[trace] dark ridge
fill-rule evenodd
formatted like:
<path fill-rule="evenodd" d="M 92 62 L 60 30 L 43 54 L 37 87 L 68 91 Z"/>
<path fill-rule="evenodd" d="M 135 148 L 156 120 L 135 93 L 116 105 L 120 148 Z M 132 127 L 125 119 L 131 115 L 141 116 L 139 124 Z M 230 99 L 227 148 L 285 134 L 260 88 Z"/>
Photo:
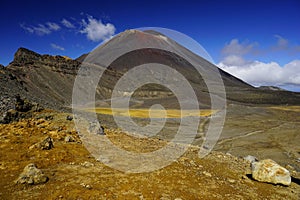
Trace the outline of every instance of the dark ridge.
<path fill-rule="evenodd" d="M 144 30 L 143 32 L 152 34 L 153 35 L 159 35 L 167 37 L 165 35 L 159 32 L 152 30 Z"/>
<path fill-rule="evenodd" d="M 22 47 L 17 50 L 17 51 L 14 56 L 14 60 L 10 63 L 8 67 L 10 68 L 21 67 L 21 68 L 26 67 L 34 67 L 39 68 L 42 66 L 49 67 L 53 71 L 55 71 L 68 74 L 76 74 L 80 64 L 80 62 L 71 59 L 67 57 L 65 57 L 58 55 L 54 56 L 45 54 L 46 55 L 42 55 L 35 52 Z"/>
<path fill-rule="evenodd" d="M 77 58 L 75 60 L 82 63 L 86 57 L 87 57 L 89 53 L 84 53 L 86 54 L 83 54 Z"/>

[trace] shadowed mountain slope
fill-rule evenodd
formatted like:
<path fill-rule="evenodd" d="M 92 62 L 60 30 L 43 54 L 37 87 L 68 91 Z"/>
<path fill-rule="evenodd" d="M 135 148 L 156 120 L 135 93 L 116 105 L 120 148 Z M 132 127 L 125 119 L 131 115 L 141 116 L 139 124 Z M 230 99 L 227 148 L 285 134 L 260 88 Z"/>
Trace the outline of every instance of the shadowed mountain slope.
<path fill-rule="evenodd" d="M 42 55 L 21 47 L 15 54 L 14 59 L 8 66 L 0 69 L 1 83 L 0 87 L 2 96 L 8 96 L 12 97 L 19 94 L 50 108 L 59 109 L 70 106 L 72 99 L 72 93 L 74 81 L 81 63 L 88 61 L 92 61 L 95 54 L 84 55 L 75 60 L 60 56 Z M 300 94 L 286 91 L 263 90 L 255 88 L 235 77 L 217 68 L 216 66 L 188 50 L 174 41 L 156 32 L 150 31 L 145 32 L 129 30 L 121 33 L 97 49 L 96 52 L 105 53 L 120 47 L 126 49 L 126 45 L 136 44 L 134 43 L 156 44 L 162 46 L 166 46 L 171 50 L 183 52 L 184 54 L 193 59 L 208 76 L 206 79 L 210 79 L 210 73 L 220 72 L 226 91 L 226 97 L 228 101 L 249 104 L 299 104 Z M 109 99 L 116 82 L 129 70 L 138 65 L 151 62 L 155 62 L 170 66 L 182 74 L 189 82 L 193 88 L 200 102 L 202 107 L 209 107 L 210 103 L 210 98 L 206 84 L 203 78 L 187 60 L 177 55 L 171 51 L 166 51 L 155 48 L 146 48 L 140 50 L 132 51 L 121 56 L 108 66 L 98 85 L 96 97 L 102 99 Z M 175 98 L 168 88 L 159 85 L 149 84 L 139 88 L 133 95 L 133 99 L 142 100 L 146 107 L 154 102 L 165 103 L 169 107 L 177 107 Z"/>

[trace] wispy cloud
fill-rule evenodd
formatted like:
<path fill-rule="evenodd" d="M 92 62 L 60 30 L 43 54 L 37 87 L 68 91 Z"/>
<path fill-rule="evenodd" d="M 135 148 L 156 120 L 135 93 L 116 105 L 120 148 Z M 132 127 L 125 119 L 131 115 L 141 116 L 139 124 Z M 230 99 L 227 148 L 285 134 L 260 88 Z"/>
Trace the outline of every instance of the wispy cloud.
<path fill-rule="evenodd" d="M 296 53 L 300 53 L 300 45 L 294 45 L 296 46 L 292 47 L 292 54 Z"/>
<path fill-rule="evenodd" d="M 28 26 L 24 24 L 20 24 L 20 27 L 26 31 L 27 32 L 35 34 L 40 36 L 47 35 L 53 32 L 54 31 L 58 31 L 60 28 L 61 27 L 57 24 L 52 22 L 48 22 L 45 24 L 39 24 L 36 26 Z"/>
<path fill-rule="evenodd" d="M 280 35 L 277 34 L 273 36 L 277 39 L 276 44 L 271 47 L 272 51 L 285 51 L 290 54 L 293 54 L 300 53 L 300 45 L 292 44 L 290 43 L 288 39 L 285 38 Z"/>
<path fill-rule="evenodd" d="M 65 48 L 53 43 L 50 44 L 52 48 L 57 50 L 64 51 L 65 49 Z"/>
<path fill-rule="evenodd" d="M 51 33 L 52 31 L 44 25 L 40 24 L 38 26 L 34 27 L 32 27 L 32 28 L 37 35 L 46 35 Z"/>
<path fill-rule="evenodd" d="M 272 50 L 277 50 L 275 51 L 280 50 L 286 50 L 288 48 L 289 42 L 288 40 L 279 35 L 274 35 L 274 36 L 277 40 L 276 46 L 275 44 L 272 48 Z"/>
<path fill-rule="evenodd" d="M 75 25 L 66 19 L 65 18 L 60 22 L 67 28 L 75 28 Z"/>
<path fill-rule="evenodd" d="M 26 31 L 26 32 L 33 33 L 34 31 L 34 29 L 25 25 L 26 24 L 20 24 L 20 27 Z"/>
<path fill-rule="evenodd" d="M 59 30 L 61 27 L 56 23 L 50 22 L 48 22 L 46 23 L 49 29 L 55 31 Z"/>
<path fill-rule="evenodd" d="M 101 20 L 94 19 L 93 17 L 88 17 L 87 21 L 83 19 L 83 21 L 82 19 L 83 29 L 79 32 L 86 35 L 88 39 L 95 42 L 102 41 L 109 39 L 115 34 L 115 30 L 116 30 L 114 25 L 109 23 L 105 24 L 103 24 Z"/>
<path fill-rule="evenodd" d="M 274 37 L 278 39 L 277 42 L 278 47 L 279 46 L 286 47 L 288 44 L 288 40 L 279 35 L 274 35 Z"/>

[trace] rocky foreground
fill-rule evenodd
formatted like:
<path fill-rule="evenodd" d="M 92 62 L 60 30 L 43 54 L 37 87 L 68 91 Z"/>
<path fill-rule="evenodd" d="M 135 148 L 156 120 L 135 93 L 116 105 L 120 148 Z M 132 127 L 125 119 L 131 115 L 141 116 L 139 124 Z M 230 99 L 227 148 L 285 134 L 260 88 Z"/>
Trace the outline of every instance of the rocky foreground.
<path fill-rule="evenodd" d="M 260 161 L 256 158 L 251 156 L 240 158 L 218 152 L 213 152 L 203 159 L 198 158 L 199 147 L 193 146 L 179 159 L 167 167 L 148 173 L 133 174 L 120 172 L 108 167 L 91 156 L 82 143 L 74 126 L 74 121 L 71 115 L 67 113 L 61 113 L 42 109 L 38 105 L 18 100 L 19 103 L 15 110 L 8 111 L 10 118 L 6 117 L 0 126 L 0 199 L 163 199 L 252 199 L 300 199 L 299 173 L 290 166 L 280 166 L 272 160 L 264 160 Z M 107 137 L 116 145 L 128 151 L 141 152 L 151 152 L 167 144 L 165 141 L 152 138 L 135 138 L 118 130 L 106 128 L 104 132 L 107 136 L 99 135 L 99 137 Z"/>

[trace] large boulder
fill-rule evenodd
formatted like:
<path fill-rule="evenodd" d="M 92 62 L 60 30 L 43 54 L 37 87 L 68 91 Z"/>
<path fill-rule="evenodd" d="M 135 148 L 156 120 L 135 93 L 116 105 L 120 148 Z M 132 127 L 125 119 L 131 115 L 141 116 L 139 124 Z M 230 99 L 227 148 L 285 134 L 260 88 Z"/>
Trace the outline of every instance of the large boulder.
<path fill-rule="evenodd" d="M 274 161 L 270 159 L 266 159 L 258 162 L 252 162 L 251 166 L 252 170 L 252 175 L 253 179 L 257 180 L 257 181 L 270 183 L 275 184 L 280 184 L 285 185 L 287 186 L 291 184 L 291 179 L 290 172 L 286 169 L 278 164 Z"/>
<path fill-rule="evenodd" d="M 12 109 L 9 110 L 3 113 L 0 117 L 0 124 L 7 124 L 13 121 L 18 121 L 20 116 L 19 114 L 20 113 Z"/>
<path fill-rule="evenodd" d="M 33 102 L 30 102 L 29 100 L 21 98 L 19 94 L 15 96 L 15 100 L 13 100 L 9 98 L 0 98 L 0 100 L 4 100 L 0 103 L 0 124 L 6 124 L 10 123 L 14 121 L 17 121 L 23 118 L 28 118 L 32 117 L 32 113 L 34 112 L 38 112 L 44 109 L 44 108 L 37 103 Z M 10 106 L 12 102 L 14 102 L 14 106 Z M 6 111 L 2 108 L 6 106 Z M 13 109 L 7 109 L 11 107 L 15 108 Z"/>
<path fill-rule="evenodd" d="M 23 171 L 15 182 L 18 183 L 23 184 L 27 183 L 26 184 L 34 185 L 44 183 L 48 181 L 48 177 L 41 171 L 43 170 L 38 169 L 35 164 L 31 163 L 26 166 Z"/>
<path fill-rule="evenodd" d="M 104 127 L 100 125 L 100 123 L 96 121 L 93 121 L 89 123 L 89 132 L 93 134 L 101 135 L 105 135 L 104 128 Z"/>

